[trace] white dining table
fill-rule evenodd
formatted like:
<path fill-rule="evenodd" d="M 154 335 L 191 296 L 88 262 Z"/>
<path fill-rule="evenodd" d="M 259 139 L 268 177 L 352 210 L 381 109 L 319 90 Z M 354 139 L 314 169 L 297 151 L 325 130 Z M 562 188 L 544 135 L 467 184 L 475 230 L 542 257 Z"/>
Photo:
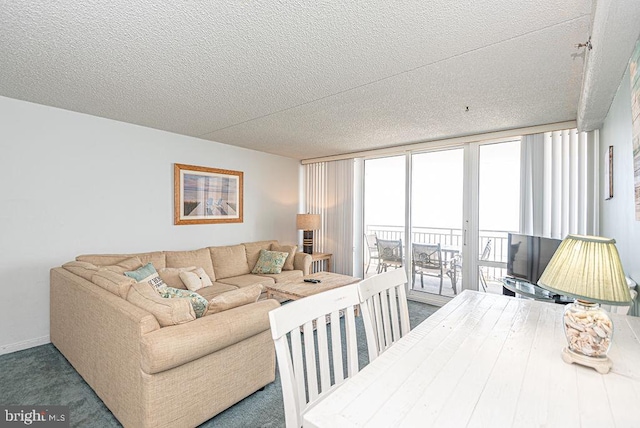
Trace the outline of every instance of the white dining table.
<path fill-rule="evenodd" d="M 563 305 L 471 291 L 466 290 L 446 304 L 304 415 L 303 426 L 307 428 L 372 427 L 640 427 L 640 318 L 613 314 L 614 334 L 609 356 L 613 362 L 611 372 L 603 375 L 590 368 L 563 362 L 561 352 L 566 343 L 562 325 Z"/>

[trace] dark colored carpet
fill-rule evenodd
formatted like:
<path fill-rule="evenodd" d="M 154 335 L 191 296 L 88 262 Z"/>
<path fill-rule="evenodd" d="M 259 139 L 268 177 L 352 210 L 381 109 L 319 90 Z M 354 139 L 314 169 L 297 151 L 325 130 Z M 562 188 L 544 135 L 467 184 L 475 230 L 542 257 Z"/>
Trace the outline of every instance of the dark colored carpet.
<path fill-rule="evenodd" d="M 0 356 L 0 405 L 70 405 L 70 420 L 73 427 L 105 428 L 121 426 L 118 421 L 56 348 L 51 343 L 26 350 Z M 263 390 L 255 393 L 201 425 L 201 427 L 284 427 L 284 411 L 279 376 L 276 371 L 276 380 Z M 410 325 L 413 328 L 433 313 L 438 307 L 409 301 Z M 364 367 L 368 361 L 362 317 L 357 317 L 357 328 L 360 366 Z"/>

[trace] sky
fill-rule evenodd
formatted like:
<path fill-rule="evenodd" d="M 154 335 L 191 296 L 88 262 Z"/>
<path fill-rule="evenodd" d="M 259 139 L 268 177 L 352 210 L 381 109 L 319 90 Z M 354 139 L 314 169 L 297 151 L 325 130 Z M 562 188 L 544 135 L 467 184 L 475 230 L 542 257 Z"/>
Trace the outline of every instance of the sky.
<path fill-rule="evenodd" d="M 414 227 L 424 227 L 462 229 L 464 152 L 461 148 L 413 154 L 412 165 L 413 172 L 412 183 L 412 217 Z M 479 188 L 480 230 L 515 231 L 519 230 L 520 142 L 512 142 L 484 145 L 480 146 L 480 173 Z M 365 160 L 365 225 L 404 225 L 405 187 L 405 155 Z"/>

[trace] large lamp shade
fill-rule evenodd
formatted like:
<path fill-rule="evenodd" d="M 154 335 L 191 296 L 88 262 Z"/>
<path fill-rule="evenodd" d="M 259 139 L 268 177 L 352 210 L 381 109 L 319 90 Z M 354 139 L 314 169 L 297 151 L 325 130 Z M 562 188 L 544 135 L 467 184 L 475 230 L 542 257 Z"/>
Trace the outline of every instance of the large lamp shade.
<path fill-rule="evenodd" d="M 609 305 L 628 305 L 631 298 L 620 259 L 615 244 L 615 240 L 603 237 L 591 236 L 568 235 L 563 241 L 549 263 L 539 280 L 537 285 L 554 292 L 571 297 Z"/>
<path fill-rule="evenodd" d="M 319 214 L 297 214 L 297 230 L 309 231 L 316 230 L 320 229 L 321 222 L 321 218 Z"/>

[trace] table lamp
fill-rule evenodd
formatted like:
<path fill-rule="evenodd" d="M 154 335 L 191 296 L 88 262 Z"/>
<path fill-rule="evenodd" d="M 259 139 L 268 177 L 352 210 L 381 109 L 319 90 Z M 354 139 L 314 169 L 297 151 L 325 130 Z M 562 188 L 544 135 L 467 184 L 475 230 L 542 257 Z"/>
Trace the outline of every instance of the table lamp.
<path fill-rule="evenodd" d="M 613 239 L 591 236 L 568 235 L 559 246 L 539 280 L 538 285 L 553 292 L 575 298 L 574 302 L 566 306 L 563 317 L 563 323 L 568 345 L 562 352 L 562 359 L 568 363 L 575 363 L 594 368 L 601 373 L 608 373 L 612 364 L 607 355 L 613 335 L 613 323 L 606 311 L 601 308 L 599 304 L 620 305 L 628 305 L 631 298 L 619 256 Z"/>
<path fill-rule="evenodd" d="M 319 214 L 297 214 L 297 230 L 303 230 L 303 252 L 308 254 L 312 254 L 313 250 L 313 231 L 319 229 L 321 224 L 321 219 Z"/>

